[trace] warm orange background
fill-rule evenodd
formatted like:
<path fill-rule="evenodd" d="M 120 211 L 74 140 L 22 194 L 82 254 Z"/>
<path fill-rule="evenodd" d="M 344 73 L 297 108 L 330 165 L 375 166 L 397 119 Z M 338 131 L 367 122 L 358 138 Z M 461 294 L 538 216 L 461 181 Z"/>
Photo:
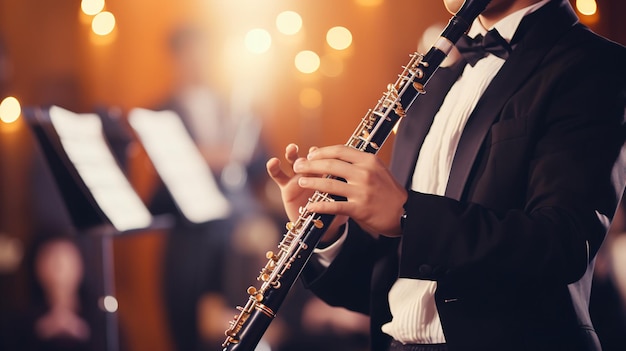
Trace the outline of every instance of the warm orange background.
<path fill-rule="evenodd" d="M 189 0 L 109 0 L 105 8 L 117 17 L 117 27 L 109 42 L 94 42 L 86 16 L 81 14 L 79 0 L 0 0 L 0 35 L 7 45 L 12 62 L 11 89 L 3 94 L 16 96 L 25 107 L 53 103 L 78 112 L 87 112 L 98 106 L 119 106 L 124 112 L 133 107 L 153 106 L 165 98 L 172 89 L 173 74 L 166 46 L 167 34 L 180 23 L 195 21 L 203 26 L 211 36 L 211 73 L 217 89 L 227 96 L 235 86 L 234 73 L 238 69 L 228 66 L 227 45 L 230 36 L 255 27 L 271 27 L 275 15 L 284 10 L 296 10 L 303 16 L 304 32 L 296 39 L 276 39 L 271 52 L 258 60 L 258 67 L 242 81 L 255 89 L 255 106 L 264 123 L 264 137 L 274 154 L 281 154 L 286 143 L 297 142 L 304 147 L 345 142 L 367 109 L 373 107 L 388 83 L 393 82 L 426 28 L 436 23 L 443 24 L 450 18 L 439 0 L 387 0 L 377 7 L 367 8 L 348 0 L 294 1 L 263 1 L 223 0 L 201 1 L 202 7 Z M 118 239 L 115 243 L 116 281 L 121 308 L 120 318 L 126 330 L 130 351 L 152 350 L 163 351 L 171 349 L 158 294 L 160 252 L 163 242 L 161 232 Z M 22 121 L 9 125 L 0 124 L 0 231 L 28 242 L 27 193 L 25 178 L 29 171 L 29 150 L 22 141 L 29 132 Z M 353 32 L 353 45 L 342 57 L 345 71 L 338 77 L 326 77 L 319 73 L 305 75 L 296 71 L 292 63 L 293 53 L 307 48 L 323 54 L 329 50 L 324 45 L 325 30 L 336 25 L 346 26 Z M 599 0 L 599 15 L 581 19 L 598 32 L 622 44 L 626 44 L 626 2 L 619 0 Z M 138 153 L 131 168 L 131 180 L 143 197 L 149 192 L 153 174 L 144 166 L 145 159 Z M 318 109 L 305 109 L 298 103 L 298 93 L 305 88 L 315 88 L 321 91 L 324 100 Z M 17 303 L 27 303 L 22 286 L 24 282 L 16 278 Z M 386 158 L 391 147 L 386 147 L 380 154 Z M 589 62 L 590 72 L 599 63 Z"/>

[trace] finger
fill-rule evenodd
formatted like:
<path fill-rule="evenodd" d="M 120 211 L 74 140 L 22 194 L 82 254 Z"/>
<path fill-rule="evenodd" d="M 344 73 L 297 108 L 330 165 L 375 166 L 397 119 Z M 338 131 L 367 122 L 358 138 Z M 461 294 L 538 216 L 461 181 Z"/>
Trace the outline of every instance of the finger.
<path fill-rule="evenodd" d="M 299 158 L 298 153 L 299 149 L 298 145 L 291 143 L 286 147 L 285 152 L 285 159 L 291 164 L 292 164 Z"/>
<path fill-rule="evenodd" d="M 310 150 L 306 158 L 310 160 L 327 159 L 338 159 L 346 162 L 353 163 L 357 163 L 361 161 L 365 157 L 371 155 L 369 154 L 349 147 L 344 145 L 335 145 L 331 146 L 317 148 Z"/>
<path fill-rule="evenodd" d="M 280 167 L 281 163 L 279 159 L 274 157 L 267 161 L 266 166 L 268 174 L 279 186 L 283 186 L 287 184 L 290 178 Z"/>
<path fill-rule="evenodd" d="M 352 202 L 348 201 L 318 201 L 318 202 L 307 203 L 307 211 L 323 214 L 331 214 L 343 216 L 353 217 L 357 214 L 358 208 Z"/>
<path fill-rule="evenodd" d="M 326 193 L 346 198 L 350 198 L 352 194 L 352 186 L 345 182 L 335 179 L 330 178 L 310 177 L 302 177 L 298 179 L 298 185 L 303 188 L 317 190 L 323 193 Z"/>
<path fill-rule="evenodd" d="M 348 162 L 336 159 L 325 159 L 309 160 L 301 158 L 294 163 L 293 169 L 295 173 L 305 176 L 310 175 L 317 175 L 319 176 L 330 175 L 348 180 L 352 178 L 358 178 L 362 170 Z"/>
<path fill-rule="evenodd" d="M 367 221 L 359 220 L 362 210 L 360 205 L 350 201 L 321 201 L 307 204 L 307 211 L 322 214 L 332 214 L 338 216 L 338 218 L 345 217 L 351 218 L 357 222 L 359 226 L 375 237 L 377 237 L 380 231 L 379 228 L 372 227 L 368 225 Z"/>

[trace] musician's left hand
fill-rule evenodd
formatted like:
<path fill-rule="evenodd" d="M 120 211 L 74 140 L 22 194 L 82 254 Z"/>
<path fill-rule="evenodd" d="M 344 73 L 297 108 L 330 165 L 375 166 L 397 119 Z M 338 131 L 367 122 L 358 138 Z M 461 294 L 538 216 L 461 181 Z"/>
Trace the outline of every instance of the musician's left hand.
<path fill-rule="evenodd" d="M 309 204 L 308 209 L 313 212 L 348 216 L 373 235 L 397 236 L 401 235 L 400 218 L 404 211 L 403 206 L 407 199 L 407 191 L 394 178 L 385 165 L 376 155 L 364 152 L 342 145 L 317 148 L 312 148 L 306 159 L 298 159 L 293 166 L 294 172 L 303 176 L 297 181 L 302 188 L 318 190 L 322 192 L 345 197 L 347 201 L 322 201 Z M 329 174 L 335 177 L 344 178 L 346 182 L 337 179 L 320 177 L 311 177 L 310 174 L 319 175 Z"/>

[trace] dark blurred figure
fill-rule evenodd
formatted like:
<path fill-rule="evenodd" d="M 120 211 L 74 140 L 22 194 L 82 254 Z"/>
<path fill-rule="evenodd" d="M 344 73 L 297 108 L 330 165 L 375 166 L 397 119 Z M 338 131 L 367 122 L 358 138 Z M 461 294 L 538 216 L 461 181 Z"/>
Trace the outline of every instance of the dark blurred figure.
<path fill-rule="evenodd" d="M 87 264 L 82 247 L 83 239 L 78 237 L 45 162 L 37 150 L 33 156 L 31 178 L 32 230 L 24 259 L 22 263 L 26 268 L 29 294 L 27 306 L 13 310 L 4 318 L 0 340 L 0 349 L 8 351 L 87 351 L 106 350 L 102 344 L 104 325 L 97 303 L 98 296 L 92 281 L 93 277 L 86 279 L 85 272 Z"/>
<path fill-rule="evenodd" d="M 14 305 L 9 302 L 10 308 L 0 319 L 0 350 L 94 350 L 90 344 L 92 327 L 87 320 L 88 311 L 83 308 L 82 299 L 85 295 L 81 287 L 83 275 L 83 263 L 81 254 L 76 244 L 73 229 L 49 174 L 45 168 L 44 161 L 37 152 L 33 155 L 30 202 L 34 206 L 28 209 L 32 214 L 32 232 L 22 239 L 25 255 L 19 263 L 26 273 L 29 285 L 24 289 L 28 294 L 26 306 Z M 0 39 L 0 101 L 9 93 L 11 66 L 8 50 Z"/>
<path fill-rule="evenodd" d="M 227 198 L 231 208 L 230 216 L 203 223 L 191 223 L 180 216 L 174 228 L 169 232 L 164 255 L 164 291 L 167 315 L 174 342 L 178 351 L 218 350 L 225 338 L 224 334 L 229 322 L 237 312 L 234 307 L 245 302 L 247 286 L 254 283 L 265 251 L 272 249 L 279 242 L 267 238 L 278 238 L 275 222 L 266 214 L 259 197 L 267 179 L 264 163 L 267 155 L 261 136 L 261 122 L 249 106 L 238 106 L 236 111 L 231 110 L 223 97 L 211 85 L 209 53 L 206 33 L 201 28 L 184 24 L 173 32 L 168 43 L 176 75 L 172 93 L 166 101 L 154 110 L 171 110 L 177 113 L 208 164 L 223 195 Z M 162 183 L 155 192 L 150 208 L 156 214 L 176 212 L 173 200 Z"/>
<path fill-rule="evenodd" d="M 29 215 L 30 222 L 26 233 L 21 233 L 24 253 L 18 269 L 25 277 L 21 282 L 25 287 L 10 287 L 15 291 L 23 292 L 25 303 L 13 304 L 9 301 L 3 301 L 9 308 L 4 308 L 0 317 L 0 351 L 87 351 L 124 350 L 122 341 L 109 339 L 107 328 L 106 315 L 99 307 L 99 299 L 102 295 L 104 282 L 101 237 L 87 235 L 77 230 L 64 202 L 63 193 L 66 189 L 60 189 L 41 147 L 32 133 L 26 133 L 27 140 L 22 143 L 29 150 L 28 189 L 28 207 L 24 209 Z M 8 92 L 11 65 L 7 51 L 0 40 L 0 100 Z M 117 135 L 114 126 L 104 123 L 104 133 Z M 68 94 L 62 93 L 58 96 L 76 95 L 70 90 Z M 117 151 L 118 161 L 123 162 Z M 49 103 L 57 103 L 53 97 Z M 3 290 L 2 299 L 7 296 Z"/>

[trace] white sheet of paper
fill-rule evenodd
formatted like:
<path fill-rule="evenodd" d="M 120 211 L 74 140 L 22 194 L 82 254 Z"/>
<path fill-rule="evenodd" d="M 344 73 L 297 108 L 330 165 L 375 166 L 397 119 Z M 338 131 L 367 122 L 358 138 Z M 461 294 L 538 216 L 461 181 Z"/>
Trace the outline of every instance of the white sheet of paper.
<path fill-rule="evenodd" d="M 129 113 L 129 123 L 136 132 L 155 168 L 170 192 L 182 214 L 191 222 L 198 223 L 225 218 L 230 214 L 231 208 L 230 204 L 218 187 L 215 179 L 207 163 L 184 126 L 179 116 L 174 111 L 156 111 L 140 108 L 134 108 Z"/>
<path fill-rule="evenodd" d="M 59 137 L 64 150 L 93 197 L 113 226 L 120 232 L 148 227 L 152 220 L 152 215 L 135 191 L 120 168 L 110 150 L 103 134 L 101 120 L 97 114 L 79 114 L 53 105 L 49 111 L 51 122 Z"/>

